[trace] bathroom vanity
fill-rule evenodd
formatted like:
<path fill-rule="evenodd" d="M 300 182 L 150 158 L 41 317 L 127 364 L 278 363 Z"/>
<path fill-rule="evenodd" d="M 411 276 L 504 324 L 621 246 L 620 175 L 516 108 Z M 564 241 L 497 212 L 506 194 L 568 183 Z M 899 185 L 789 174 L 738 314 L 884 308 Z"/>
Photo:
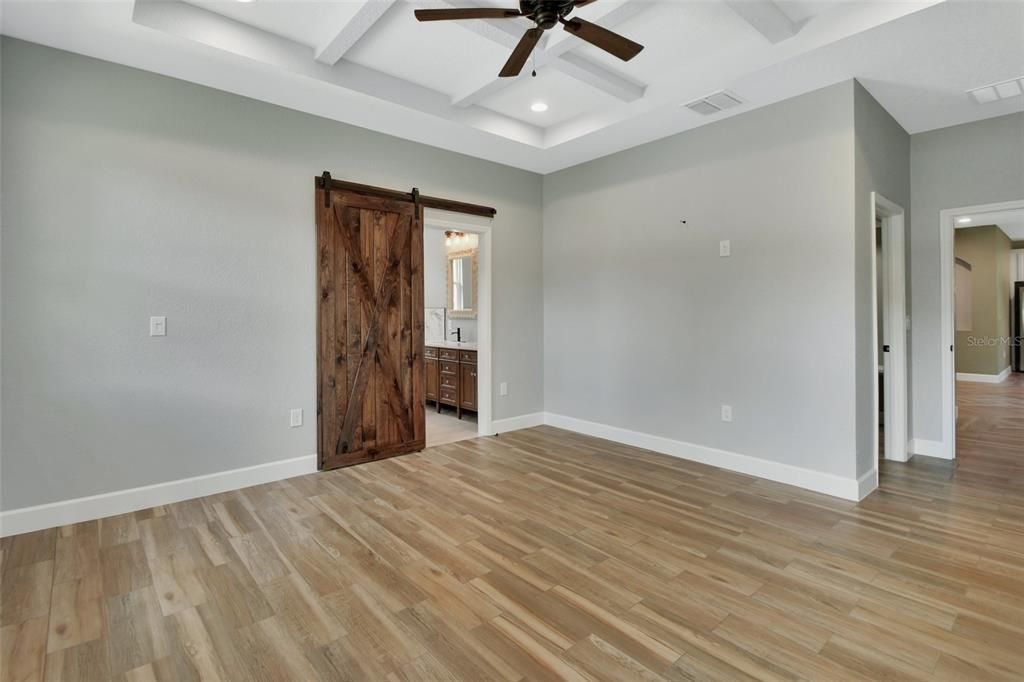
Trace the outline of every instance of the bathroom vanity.
<path fill-rule="evenodd" d="M 425 398 L 428 403 L 433 402 L 440 412 L 442 404 L 456 408 L 457 416 L 461 419 L 463 411 L 478 412 L 477 371 L 477 347 L 475 343 L 432 342 L 425 346 L 424 359 L 426 378 Z"/>

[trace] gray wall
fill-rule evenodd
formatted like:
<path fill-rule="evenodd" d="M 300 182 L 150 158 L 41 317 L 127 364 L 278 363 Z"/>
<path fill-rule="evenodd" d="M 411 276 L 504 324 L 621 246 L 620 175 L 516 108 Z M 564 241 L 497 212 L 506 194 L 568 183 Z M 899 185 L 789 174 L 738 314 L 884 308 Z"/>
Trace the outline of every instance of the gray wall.
<path fill-rule="evenodd" d="M 848 477 L 856 475 L 856 377 L 854 217 L 854 87 L 847 82 L 544 177 L 544 337 L 545 409 L 551 412 Z M 719 240 L 732 240 L 732 258 L 718 258 Z M 720 421 L 720 404 L 733 405 L 734 423 Z"/>
<path fill-rule="evenodd" d="M 337 177 L 491 205 L 499 211 L 494 224 L 494 384 L 509 381 L 510 396 L 494 398 L 496 419 L 535 412 L 543 408 L 541 363 L 542 341 L 541 180 L 539 176 L 160 76 L 5 38 L 2 49 L 2 277 L 3 301 L 2 509 L 11 509 L 315 453 L 315 328 L 313 176 L 327 168 Z M 148 317 L 167 315 L 168 337 L 148 338 Z M 288 429 L 288 409 L 305 408 L 306 426 Z"/>
<path fill-rule="evenodd" d="M 970 303 L 972 312 L 970 329 L 957 330 L 955 336 L 955 368 L 957 373 L 998 375 L 1011 365 L 1010 345 L 1007 341 L 1011 334 L 1011 293 L 1012 287 L 1010 269 L 1011 239 L 997 225 L 990 225 L 955 229 L 954 255 L 971 265 Z"/>
<path fill-rule="evenodd" d="M 446 307 L 447 287 L 444 265 L 446 258 L 444 230 L 427 227 L 424 234 L 424 295 L 425 307 L 435 308 Z"/>
<path fill-rule="evenodd" d="M 854 82 L 855 178 L 855 215 L 856 225 L 855 248 L 856 269 L 857 399 L 857 475 L 863 475 L 875 466 L 874 438 L 876 425 L 874 411 L 874 395 L 878 390 L 878 374 L 875 359 L 876 338 L 873 333 L 872 256 L 876 248 L 876 231 L 872 219 L 871 192 L 877 192 L 903 207 L 909 217 L 911 200 L 910 183 L 910 136 L 860 83 Z"/>
<path fill-rule="evenodd" d="M 918 134 L 911 136 L 911 177 L 912 181 L 910 247 L 911 258 L 912 352 L 912 433 L 915 438 L 937 441 L 942 439 L 941 377 L 943 356 L 950 351 L 942 346 L 941 328 L 939 211 L 949 208 L 1024 199 L 1024 113 L 1020 113 Z"/>

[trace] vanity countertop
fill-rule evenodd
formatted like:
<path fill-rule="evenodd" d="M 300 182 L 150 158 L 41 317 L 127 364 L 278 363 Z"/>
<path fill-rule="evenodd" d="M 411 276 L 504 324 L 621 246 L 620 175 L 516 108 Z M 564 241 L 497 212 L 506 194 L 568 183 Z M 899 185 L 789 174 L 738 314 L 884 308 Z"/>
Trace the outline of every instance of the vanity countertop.
<path fill-rule="evenodd" d="M 438 341 L 429 341 L 424 344 L 430 347 L 451 349 L 460 350 L 469 350 L 474 351 L 478 350 L 476 342 L 460 342 Z"/>

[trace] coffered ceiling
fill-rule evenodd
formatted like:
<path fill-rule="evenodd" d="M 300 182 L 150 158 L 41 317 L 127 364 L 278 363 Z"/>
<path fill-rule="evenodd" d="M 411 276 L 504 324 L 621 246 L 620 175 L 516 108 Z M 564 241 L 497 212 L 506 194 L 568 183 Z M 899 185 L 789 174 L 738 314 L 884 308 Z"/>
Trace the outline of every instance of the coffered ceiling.
<path fill-rule="evenodd" d="M 857 76 L 911 133 L 1024 109 L 1024 96 L 982 105 L 965 96 L 966 89 L 1024 75 L 1024 6 L 1021 2 L 756 0 L 599 0 L 577 10 L 579 16 L 645 44 L 646 50 L 626 64 L 560 29 L 547 31 L 521 77 L 503 80 L 496 75 L 524 31 L 533 25 L 526 18 L 420 23 L 413 16 L 414 8 L 479 6 L 516 7 L 515 0 L 161 0 L 51 1 L 5 0 L 1 27 L 5 34 L 188 80 L 296 109 L 539 172 L 548 172 Z M 720 90 L 727 90 L 743 101 L 740 106 L 705 117 L 680 105 Z M 547 105 L 546 112 L 533 111 L 535 102 Z"/>

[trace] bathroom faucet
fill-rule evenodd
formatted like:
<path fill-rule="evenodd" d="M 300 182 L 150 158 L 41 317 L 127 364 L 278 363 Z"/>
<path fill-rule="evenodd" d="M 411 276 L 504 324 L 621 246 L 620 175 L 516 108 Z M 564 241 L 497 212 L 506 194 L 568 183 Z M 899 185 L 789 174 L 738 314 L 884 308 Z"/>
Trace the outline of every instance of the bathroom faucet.
<path fill-rule="evenodd" d="M 449 332 L 449 335 L 455 335 L 457 339 L 457 342 L 461 343 L 461 327 L 457 327 L 455 331 L 453 332 Z"/>

